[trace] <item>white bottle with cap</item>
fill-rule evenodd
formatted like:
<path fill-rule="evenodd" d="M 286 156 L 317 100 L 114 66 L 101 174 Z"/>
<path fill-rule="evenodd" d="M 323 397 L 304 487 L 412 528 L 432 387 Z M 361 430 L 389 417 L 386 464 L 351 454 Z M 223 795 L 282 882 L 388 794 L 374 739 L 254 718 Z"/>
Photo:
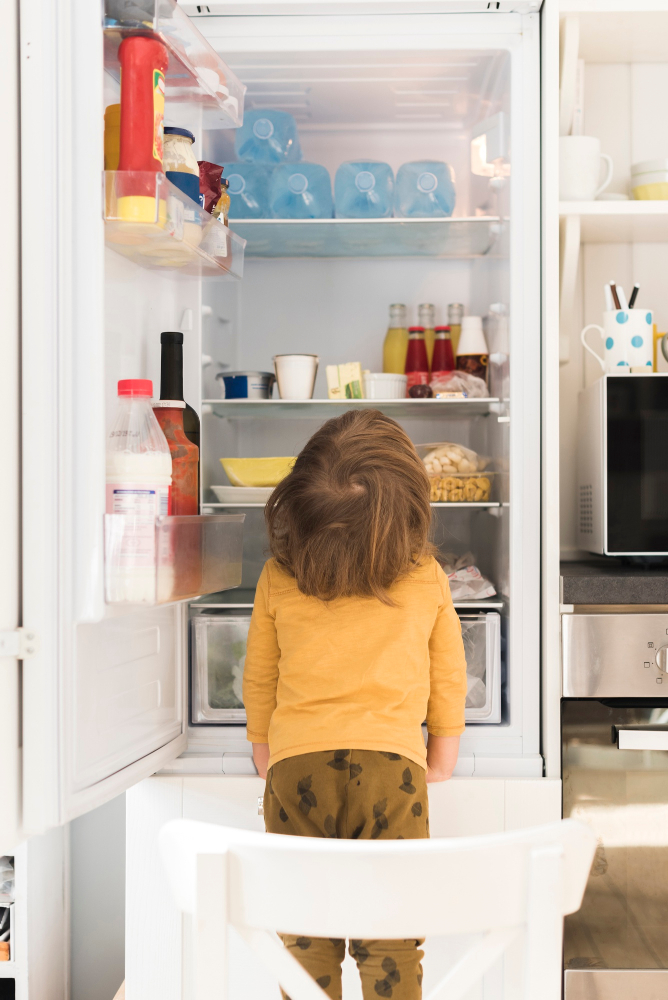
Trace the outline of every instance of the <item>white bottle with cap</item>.
<path fill-rule="evenodd" d="M 456 365 L 457 369 L 478 377 L 486 381 L 487 377 L 489 360 L 488 349 L 483 329 L 481 316 L 463 316 L 461 322 L 461 332 L 457 350 Z"/>

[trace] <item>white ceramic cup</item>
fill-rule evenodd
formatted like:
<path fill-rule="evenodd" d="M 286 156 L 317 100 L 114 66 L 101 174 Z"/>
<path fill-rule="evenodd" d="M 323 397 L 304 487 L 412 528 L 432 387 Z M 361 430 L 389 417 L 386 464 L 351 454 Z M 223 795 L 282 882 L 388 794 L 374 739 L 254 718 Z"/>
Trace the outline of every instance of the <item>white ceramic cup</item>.
<path fill-rule="evenodd" d="M 600 141 L 597 137 L 583 136 L 561 136 L 560 140 L 559 161 L 559 192 L 561 201 L 586 201 L 593 200 L 605 190 L 611 182 L 613 171 L 613 163 L 611 157 L 601 152 Z M 602 159 L 608 165 L 605 180 L 600 184 L 601 164 Z"/>
<path fill-rule="evenodd" d="M 273 359 L 280 397 L 283 399 L 298 400 L 312 399 L 319 362 L 319 356 L 307 354 L 289 354 L 287 355 L 276 355 Z"/>
<path fill-rule="evenodd" d="M 631 367 L 642 367 L 651 372 L 653 368 L 653 312 L 643 309 L 605 311 L 603 315 L 603 327 L 596 324 L 589 324 L 581 332 L 581 343 L 596 358 L 604 372 L 620 374 L 622 370 L 629 371 Z M 597 330 L 603 339 L 604 347 L 604 356 L 599 355 L 586 341 L 586 333 L 592 329 Z"/>

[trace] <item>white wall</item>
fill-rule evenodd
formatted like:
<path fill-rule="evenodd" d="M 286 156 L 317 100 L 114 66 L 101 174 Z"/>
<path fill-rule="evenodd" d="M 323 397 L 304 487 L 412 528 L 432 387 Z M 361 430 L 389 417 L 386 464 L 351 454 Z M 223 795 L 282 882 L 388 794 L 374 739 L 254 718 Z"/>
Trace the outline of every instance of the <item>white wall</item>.
<path fill-rule="evenodd" d="M 112 1000 L 124 979 L 125 953 L 125 794 L 75 820 L 70 825 L 71 987 L 70 1000 Z"/>

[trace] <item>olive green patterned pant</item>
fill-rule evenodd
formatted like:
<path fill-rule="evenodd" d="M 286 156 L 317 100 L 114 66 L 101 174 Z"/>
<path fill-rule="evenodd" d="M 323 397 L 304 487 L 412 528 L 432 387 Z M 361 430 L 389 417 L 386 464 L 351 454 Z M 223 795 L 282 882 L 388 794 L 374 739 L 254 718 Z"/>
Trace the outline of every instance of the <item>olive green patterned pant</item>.
<path fill-rule="evenodd" d="M 280 834 L 347 839 L 409 839 L 429 837 L 428 803 L 425 771 L 422 767 L 396 753 L 362 750 L 335 750 L 303 754 L 279 761 L 269 770 L 264 799 L 264 814 L 267 832 Z M 349 944 L 350 955 L 355 959 L 361 978 L 364 1000 L 420 1000 L 422 977 L 422 940 L 352 940 Z M 333 1000 L 342 1000 L 341 966 L 345 955 L 345 940 L 302 937 L 282 935 L 283 943 Z"/>

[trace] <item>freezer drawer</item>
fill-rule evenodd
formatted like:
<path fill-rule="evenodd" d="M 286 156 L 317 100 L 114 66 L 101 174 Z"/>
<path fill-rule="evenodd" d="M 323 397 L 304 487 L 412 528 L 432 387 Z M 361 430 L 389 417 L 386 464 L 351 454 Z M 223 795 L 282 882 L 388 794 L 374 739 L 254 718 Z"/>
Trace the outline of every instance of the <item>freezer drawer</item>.
<path fill-rule="evenodd" d="M 191 619 L 191 724 L 245 723 L 246 719 L 242 699 L 242 678 L 250 616 L 221 613 L 201 613 Z M 466 723 L 493 723 L 501 721 L 500 674 L 500 614 L 494 613 L 460 615 L 467 662 L 468 688 L 466 704 Z"/>

